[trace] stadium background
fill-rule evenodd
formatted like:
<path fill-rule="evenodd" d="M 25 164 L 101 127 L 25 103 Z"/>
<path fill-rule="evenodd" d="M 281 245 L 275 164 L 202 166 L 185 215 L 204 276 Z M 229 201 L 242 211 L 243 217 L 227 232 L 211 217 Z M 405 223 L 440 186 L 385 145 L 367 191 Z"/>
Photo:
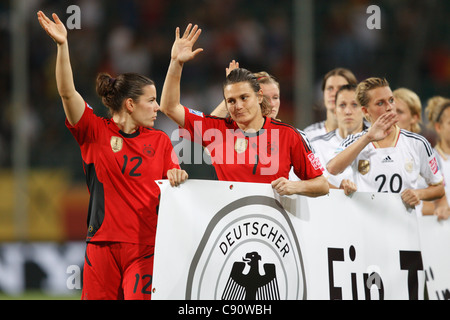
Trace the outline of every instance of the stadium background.
<path fill-rule="evenodd" d="M 71 4 L 81 8 L 81 29 L 69 30 L 69 43 L 76 87 L 98 115 L 107 115 L 94 89 L 96 73 L 106 71 L 113 75 L 130 71 L 146 74 L 154 80 L 160 95 L 169 60 L 175 27 L 183 28 L 190 22 L 197 23 L 204 31 L 197 45 L 205 49 L 201 55 L 185 66 L 182 82 L 182 104 L 210 113 L 221 101 L 221 86 L 229 60 L 236 59 L 244 67 L 256 72 L 264 70 L 276 76 L 281 85 L 281 106 L 279 118 L 301 129 L 325 116 L 320 85 L 323 74 L 337 66 L 350 68 L 360 80 L 370 76 L 387 77 L 392 88 L 407 87 L 419 94 L 424 106 L 429 98 L 435 95 L 449 96 L 450 80 L 450 2 L 445 0 L 387 0 L 381 1 L 343 0 L 181 0 L 71 0 L 7 0 L 0 2 L 0 176 L 0 294 L 0 298 L 44 298 L 51 292 L 51 298 L 80 297 L 77 290 L 63 292 L 48 290 L 48 275 L 32 252 L 35 244 L 41 244 L 64 255 L 71 244 L 82 244 L 85 234 L 88 198 L 78 145 L 64 125 L 64 116 L 54 77 L 56 46 L 38 24 L 36 12 L 41 9 L 48 15 L 55 11 L 65 23 L 71 14 L 65 11 Z M 365 11 L 371 3 L 381 8 L 381 29 L 368 30 L 366 22 L 370 15 Z M 212 168 L 204 164 L 183 165 L 192 178 L 212 178 Z M 170 135 L 176 127 L 161 113 L 156 126 Z M 8 279 L 7 269 L 19 265 L 23 279 L 16 284 Z M 433 144 L 434 136 L 424 127 L 424 133 Z M 31 291 L 38 295 L 21 295 Z M 14 261 L 11 251 L 18 255 Z"/>

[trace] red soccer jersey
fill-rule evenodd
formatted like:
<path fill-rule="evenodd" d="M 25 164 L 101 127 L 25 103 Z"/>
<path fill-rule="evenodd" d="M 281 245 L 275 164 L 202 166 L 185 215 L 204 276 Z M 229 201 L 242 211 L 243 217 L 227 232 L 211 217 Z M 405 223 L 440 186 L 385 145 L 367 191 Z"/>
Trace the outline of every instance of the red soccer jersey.
<path fill-rule="evenodd" d="M 323 168 L 318 159 L 312 151 L 306 138 L 295 128 L 282 122 L 266 117 L 263 127 L 257 133 L 246 133 L 239 129 L 236 123 L 229 118 L 225 119 L 206 115 L 202 113 L 185 107 L 185 128 L 188 132 L 180 131 L 182 136 L 202 145 L 208 149 L 219 180 L 248 182 L 269 183 L 280 177 L 288 178 L 291 165 L 296 175 L 302 180 L 312 179 L 323 174 Z"/>
<path fill-rule="evenodd" d="M 87 242 L 111 241 L 135 243 L 154 245 L 155 240 L 160 189 L 154 180 L 166 178 L 167 170 L 174 168 L 180 168 L 169 137 L 162 131 L 151 128 L 139 127 L 137 131 L 131 134 L 123 133 L 112 120 L 96 116 L 91 108 L 86 104 L 85 110 L 79 122 L 74 127 L 66 120 L 66 124 L 80 146 L 86 180 L 90 195 Z"/>

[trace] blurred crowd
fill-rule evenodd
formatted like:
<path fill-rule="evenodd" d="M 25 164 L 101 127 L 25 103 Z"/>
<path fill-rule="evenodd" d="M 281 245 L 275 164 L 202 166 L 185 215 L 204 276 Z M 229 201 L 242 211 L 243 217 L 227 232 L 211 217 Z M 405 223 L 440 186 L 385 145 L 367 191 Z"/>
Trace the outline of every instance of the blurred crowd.
<path fill-rule="evenodd" d="M 182 103 L 206 112 L 212 111 L 222 100 L 221 87 L 229 61 L 235 59 L 244 67 L 255 72 L 264 70 L 277 77 L 281 86 L 281 120 L 290 123 L 295 108 L 293 88 L 294 74 L 294 32 L 293 1 L 261 0 L 81 0 L 77 1 L 53 0 L 29 0 L 27 25 L 29 56 L 29 85 L 26 126 L 30 141 L 30 166 L 35 167 L 66 167 L 73 172 L 74 179 L 83 177 L 79 151 L 74 140 L 64 125 L 64 116 L 54 77 L 56 47 L 39 26 L 36 16 L 37 10 L 43 10 L 46 14 L 57 13 L 63 22 L 71 15 L 65 12 L 69 5 L 78 5 L 81 10 L 81 30 L 69 30 L 69 40 L 76 87 L 98 115 L 106 115 L 94 87 L 97 72 L 105 71 L 115 75 L 125 72 L 138 72 L 147 75 L 154 80 L 160 94 L 168 65 L 175 27 L 179 26 L 183 29 L 189 22 L 198 23 L 204 32 L 197 46 L 204 48 L 203 55 L 185 67 L 185 80 L 182 84 Z M 314 31 L 312 35 L 314 45 L 316 102 L 310 107 L 315 122 L 324 117 L 320 88 L 321 79 L 326 72 L 335 67 L 345 67 L 351 69 L 360 81 L 372 75 L 386 77 L 393 87 L 407 87 L 416 92 L 423 102 L 435 95 L 448 96 L 450 85 L 450 25 L 448 18 L 450 2 L 445 0 L 422 1 L 418 0 L 376 1 L 381 10 L 381 30 L 369 30 L 366 25 L 370 1 L 360 0 L 334 1 L 314 0 Z M 14 111 L 11 104 L 11 1 L 1 1 L 0 6 L 0 77 L 0 167 L 11 167 L 11 151 L 13 116 Z M 171 130 L 161 114 L 156 126 L 166 131 Z"/>

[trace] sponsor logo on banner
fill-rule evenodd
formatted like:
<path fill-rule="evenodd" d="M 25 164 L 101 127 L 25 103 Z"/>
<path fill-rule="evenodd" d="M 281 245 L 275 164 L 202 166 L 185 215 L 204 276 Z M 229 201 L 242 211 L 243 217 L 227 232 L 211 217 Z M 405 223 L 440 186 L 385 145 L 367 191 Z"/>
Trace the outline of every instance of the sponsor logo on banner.
<path fill-rule="evenodd" d="M 215 300 L 279 300 L 306 299 L 306 281 L 301 251 L 295 231 L 287 213 L 276 199 L 264 196 L 248 196 L 232 202 L 217 212 L 211 220 L 204 234 L 190 265 L 186 289 L 186 299 Z"/>

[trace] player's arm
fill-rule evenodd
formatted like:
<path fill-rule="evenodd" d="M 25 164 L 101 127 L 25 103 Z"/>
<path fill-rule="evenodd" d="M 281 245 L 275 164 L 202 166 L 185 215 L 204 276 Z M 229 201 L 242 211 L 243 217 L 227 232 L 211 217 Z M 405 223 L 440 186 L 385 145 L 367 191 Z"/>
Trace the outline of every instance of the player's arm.
<path fill-rule="evenodd" d="M 437 216 L 438 220 L 447 220 L 450 216 L 450 209 L 446 195 L 443 196 L 443 197 L 439 199 L 434 201 L 435 207 L 434 214 Z"/>
<path fill-rule="evenodd" d="M 316 197 L 328 194 L 329 190 L 329 185 L 327 179 L 322 175 L 312 179 L 296 181 L 292 181 L 282 177 L 275 180 L 271 183 L 272 187 L 281 195 L 291 195 L 296 194 L 303 195 L 311 197 Z"/>
<path fill-rule="evenodd" d="M 176 34 L 171 53 L 171 59 L 162 91 L 160 105 L 161 111 L 178 124 L 179 126 L 184 127 L 184 122 L 185 118 L 184 109 L 180 102 L 180 86 L 182 71 L 184 63 L 192 59 L 204 49 L 199 48 L 193 51 L 193 46 L 197 40 L 201 32 L 201 31 L 196 24 L 192 29 L 192 24 L 189 24 L 186 29 L 182 37 L 180 37 L 180 31 L 178 27 L 176 29 Z"/>
<path fill-rule="evenodd" d="M 438 200 L 444 197 L 445 199 L 445 191 L 442 173 L 439 169 L 436 158 L 434 152 L 425 159 L 421 161 L 420 171 L 420 175 L 427 181 L 428 187 L 424 188 L 416 189 L 407 189 L 402 192 L 401 197 L 405 204 L 412 207 L 418 205 L 422 201 L 426 202 L 429 201 L 435 201 L 435 204 L 439 202 Z M 426 149 L 431 149 L 431 146 L 427 140 L 422 146 Z M 426 154 L 426 151 L 420 152 L 422 150 L 419 150 L 420 154 Z"/>
<path fill-rule="evenodd" d="M 404 190 L 401 194 L 402 199 L 407 205 L 412 207 L 418 205 L 422 201 L 431 201 L 436 200 L 442 198 L 445 194 L 445 190 L 442 183 L 437 185 L 431 185 L 426 188 L 420 189 L 408 189 Z"/>
<path fill-rule="evenodd" d="M 41 10 L 37 13 L 39 22 L 42 27 L 47 33 L 57 44 L 56 72 L 56 81 L 59 94 L 61 98 L 67 119 L 71 125 L 75 125 L 81 118 L 84 112 L 85 104 L 83 99 L 80 94 L 76 91 L 73 79 L 73 75 L 70 60 L 67 36 L 67 31 L 64 25 L 56 14 L 51 15 L 55 21 L 50 20 Z"/>
<path fill-rule="evenodd" d="M 396 113 L 388 112 L 379 117 L 370 128 L 367 133 L 363 135 L 356 141 L 342 151 L 327 163 L 326 167 L 328 172 L 334 175 L 341 173 L 353 162 L 361 151 L 371 142 L 381 140 L 388 136 L 394 128 L 393 126 L 397 120 L 396 117 Z"/>
<path fill-rule="evenodd" d="M 368 135 L 369 134 L 365 134 L 357 140 L 339 153 L 326 164 L 326 168 L 329 173 L 333 175 L 337 175 L 341 173 L 355 160 L 358 155 L 371 141 Z"/>
<path fill-rule="evenodd" d="M 446 195 L 443 196 L 443 197 L 434 201 L 424 201 L 423 203 L 422 210 L 422 214 L 425 215 L 436 215 L 438 220 L 445 220 L 449 218 L 450 216 L 450 207 L 449 207 Z"/>
<path fill-rule="evenodd" d="M 306 135 L 301 131 L 295 130 L 296 134 L 294 138 L 298 139 L 292 143 L 290 149 L 292 164 L 295 173 L 300 180 L 290 180 L 284 177 L 281 177 L 271 182 L 271 184 L 275 191 L 281 195 L 288 195 L 297 194 L 312 197 L 318 197 L 329 193 L 330 185 L 327 179 L 323 174 L 323 170 L 319 158 L 315 156 L 314 151 Z M 310 156 L 313 156 L 312 161 Z"/>

